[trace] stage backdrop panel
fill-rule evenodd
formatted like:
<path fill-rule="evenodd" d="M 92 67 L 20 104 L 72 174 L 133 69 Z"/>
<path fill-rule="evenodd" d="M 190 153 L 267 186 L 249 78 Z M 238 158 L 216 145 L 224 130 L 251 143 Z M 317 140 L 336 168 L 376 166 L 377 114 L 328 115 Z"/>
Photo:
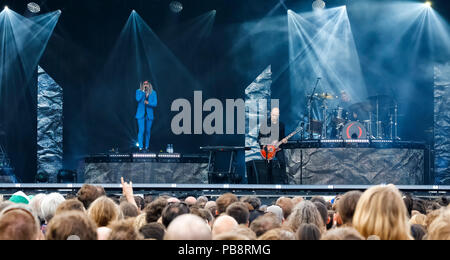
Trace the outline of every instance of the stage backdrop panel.
<path fill-rule="evenodd" d="M 424 181 L 424 150 L 406 149 L 341 148 L 322 148 L 318 149 L 299 149 L 285 150 L 288 176 L 290 184 L 321 185 L 372 185 L 385 184 L 408 185 L 421 185 Z M 303 162 L 303 169 L 300 168 Z"/>
<path fill-rule="evenodd" d="M 56 183 L 58 171 L 62 168 L 63 162 L 63 90 L 39 65 L 38 69 L 37 118 L 37 173 L 46 173 L 49 177 L 49 182 Z"/>
<path fill-rule="evenodd" d="M 271 105 L 266 102 L 270 101 L 271 97 L 272 73 L 271 66 L 269 66 L 245 89 L 246 117 L 246 129 L 245 146 L 251 148 L 251 150 L 245 152 L 245 158 L 246 162 L 254 160 L 258 160 L 261 158 L 260 153 L 260 147 L 258 142 L 258 138 L 261 121 L 266 118 L 264 114 L 259 112 L 261 111 L 259 105 L 265 104 L 269 107 Z M 269 115 L 269 108 L 266 109 Z M 251 121 L 257 124 L 250 124 Z"/>
<path fill-rule="evenodd" d="M 102 183 L 113 184 L 120 183 L 120 179 L 122 176 L 128 181 L 132 181 L 133 183 L 152 184 L 208 184 L 208 163 L 180 163 L 158 162 L 138 162 L 128 163 L 124 162 L 118 163 L 108 162 L 110 163 L 86 163 L 84 166 L 84 183 Z"/>
<path fill-rule="evenodd" d="M 450 137 L 449 139 L 450 131 L 450 63 L 437 65 L 435 66 L 434 95 L 435 103 L 434 111 L 435 119 L 435 125 L 434 129 L 435 135 L 435 183 L 439 185 L 450 185 Z"/>

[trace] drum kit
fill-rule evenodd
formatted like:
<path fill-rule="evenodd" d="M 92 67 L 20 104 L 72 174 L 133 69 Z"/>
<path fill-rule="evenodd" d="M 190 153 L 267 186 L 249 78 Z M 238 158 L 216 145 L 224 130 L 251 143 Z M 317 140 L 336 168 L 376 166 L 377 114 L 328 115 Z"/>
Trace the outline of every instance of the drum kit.
<path fill-rule="evenodd" d="M 308 118 L 307 131 L 309 135 L 309 139 L 342 139 L 346 140 L 355 139 L 371 139 L 398 140 L 398 105 L 392 97 L 385 95 L 378 95 L 370 97 L 365 101 L 353 104 L 341 97 L 324 93 L 322 94 L 314 94 L 309 96 L 308 109 Z M 322 120 L 315 120 L 312 115 L 312 106 L 317 102 L 322 115 Z M 329 109 L 329 103 L 338 103 L 333 107 Z M 337 102 L 329 102 L 331 101 L 339 101 Z"/>

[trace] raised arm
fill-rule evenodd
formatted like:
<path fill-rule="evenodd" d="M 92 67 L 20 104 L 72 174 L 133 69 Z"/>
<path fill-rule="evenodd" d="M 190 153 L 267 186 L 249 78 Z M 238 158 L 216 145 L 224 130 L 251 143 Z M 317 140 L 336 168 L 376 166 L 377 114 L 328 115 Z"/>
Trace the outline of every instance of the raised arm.
<path fill-rule="evenodd" d="M 141 102 L 145 97 L 145 92 L 144 92 L 139 89 L 136 91 L 136 100 L 137 102 Z"/>

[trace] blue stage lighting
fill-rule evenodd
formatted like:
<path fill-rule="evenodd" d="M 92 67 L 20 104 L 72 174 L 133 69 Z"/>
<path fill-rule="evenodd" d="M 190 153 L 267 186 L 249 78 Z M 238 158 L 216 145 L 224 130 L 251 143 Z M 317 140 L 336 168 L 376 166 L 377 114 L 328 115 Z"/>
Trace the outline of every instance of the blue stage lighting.
<path fill-rule="evenodd" d="M 33 13 L 39 13 L 41 10 L 40 6 L 36 3 L 35 2 L 32 2 L 28 3 L 27 7 L 30 12 Z"/>
<path fill-rule="evenodd" d="M 326 3 L 322 0 L 315 0 L 312 4 L 313 9 L 316 10 L 320 10 L 325 8 L 326 7 Z"/>
<path fill-rule="evenodd" d="M 176 1 L 172 1 L 169 5 L 170 8 L 172 12 L 176 13 L 180 13 L 183 9 L 183 4 L 180 2 Z"/>

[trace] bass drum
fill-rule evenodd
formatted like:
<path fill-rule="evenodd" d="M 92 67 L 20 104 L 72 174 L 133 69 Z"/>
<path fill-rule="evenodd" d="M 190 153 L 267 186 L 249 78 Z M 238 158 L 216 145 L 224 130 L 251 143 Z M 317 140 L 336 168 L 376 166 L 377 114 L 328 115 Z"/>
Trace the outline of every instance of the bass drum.
<path fill-rule="evenodd" d="M 345 125 L 342 131 L 342 137 L 344 140 L 361 139 L 366 139 L 367 137 L 367 131 L 364 125 L 358 122 L 349 122 L 349 123 Z"/>

